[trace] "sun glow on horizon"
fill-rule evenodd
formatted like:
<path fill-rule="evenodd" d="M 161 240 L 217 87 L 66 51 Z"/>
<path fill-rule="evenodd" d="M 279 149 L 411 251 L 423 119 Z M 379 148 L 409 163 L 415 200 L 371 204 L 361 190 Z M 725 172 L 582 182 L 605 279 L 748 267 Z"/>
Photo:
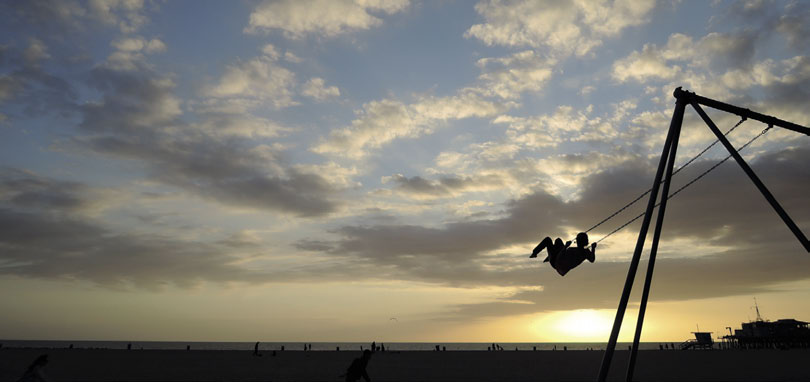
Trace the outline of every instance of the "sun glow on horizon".
<path fill-rule="evenodd" d="M 590 309 L 576 310 L 556 313 L 552 320 L 552 326 L 559 336 L 567 340 L 582 341 L 601 341 L 605 339 L 609 333 L 612 325 L 612 317 L 609 311 L 601 311 Z"/>

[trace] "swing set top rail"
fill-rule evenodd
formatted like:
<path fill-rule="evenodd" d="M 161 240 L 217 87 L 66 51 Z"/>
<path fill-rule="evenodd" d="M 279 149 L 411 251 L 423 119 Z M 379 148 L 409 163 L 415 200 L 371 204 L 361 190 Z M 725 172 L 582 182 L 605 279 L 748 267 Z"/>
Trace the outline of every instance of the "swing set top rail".
<path fill-rule="evenodd" d="M 810 128 L 803 126 L 771 116 L 752 111 L 749 109 L 736 106 L 701 96 L 693 92 L 686 91 L 678 87 L 673 94 L 676 99 L 682 100 L 688 104 L 694 102 L 709 107 L 737 115 L 743 118 L 756 120 L 769 125 L 781 127 L 810 136 Z"/>

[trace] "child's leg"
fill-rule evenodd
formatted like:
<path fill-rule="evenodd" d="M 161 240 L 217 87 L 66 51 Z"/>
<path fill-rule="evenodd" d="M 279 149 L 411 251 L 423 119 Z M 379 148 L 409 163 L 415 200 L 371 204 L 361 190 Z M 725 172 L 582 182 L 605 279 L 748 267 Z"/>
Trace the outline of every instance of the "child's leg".
<path fill-rule="evenodd" d="M 564 248 L 564 244 L 560 238 L 558 238 L 554 241 L 553 245 L 548 247 L 549 257 L 549 261 L 552 266 L 556 269 L 556 264 L 559 256 Z"/>
<path fill-rule="evenodd" d="M 550 237 L 546 237 L 535 247 L 530 256 L 530 258 L 535 258 L 539 252 L 546 248 L 551 248 L 552 244 L 552 239 L 551 241 Z"/>

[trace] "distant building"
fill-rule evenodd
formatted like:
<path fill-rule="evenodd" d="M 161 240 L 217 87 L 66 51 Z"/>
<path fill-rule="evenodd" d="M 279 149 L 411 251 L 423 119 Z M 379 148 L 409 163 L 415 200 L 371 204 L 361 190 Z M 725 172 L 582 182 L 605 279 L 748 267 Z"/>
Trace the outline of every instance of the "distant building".
<path fill-rule="evenodd" d="M 810 347 L 810 329 L 808 322 L 799 321 L 794 319 L 780 319 L 776 321 L 767 321 L 760 318 L 758 320 L 746 323 L 742 323 L 742 329 L 735 329 L 733 335 L 728 335 L 723 337 L 732 347 L 746 349 L 777 348 L 783 349 L 794 348 L 806 348 Z"/>

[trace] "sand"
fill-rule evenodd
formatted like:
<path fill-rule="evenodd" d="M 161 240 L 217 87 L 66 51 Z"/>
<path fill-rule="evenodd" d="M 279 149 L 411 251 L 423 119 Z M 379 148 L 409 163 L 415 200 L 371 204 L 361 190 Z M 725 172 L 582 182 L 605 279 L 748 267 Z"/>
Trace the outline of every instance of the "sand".
<path fill-rule="evenodd" d="M 253 357 L 250 351 L 123 350 L 57 349 L 4 349 L 0 350 L 0 381 L 16 381 L 34 358 L 43 353 L 49 354 L 50 362 L 43 372 L 53 381 L 343 381 L 341 377 L 353 358 L 359 356 L 359 351 L 281 351 L 274 357 L 266 351 L 262 357 Z M 445 352 L 412 351 L 375 353 L 367 370 L 373 381 L 594 381 L 602 358 L 603 351 L 449 351 Z M 810 381 L 810 349 L 799 350 L 659 351 L 640 351 L 635 381 Z M 628 351 L 616 351 L 609 380 L 624 380 Z"/>

